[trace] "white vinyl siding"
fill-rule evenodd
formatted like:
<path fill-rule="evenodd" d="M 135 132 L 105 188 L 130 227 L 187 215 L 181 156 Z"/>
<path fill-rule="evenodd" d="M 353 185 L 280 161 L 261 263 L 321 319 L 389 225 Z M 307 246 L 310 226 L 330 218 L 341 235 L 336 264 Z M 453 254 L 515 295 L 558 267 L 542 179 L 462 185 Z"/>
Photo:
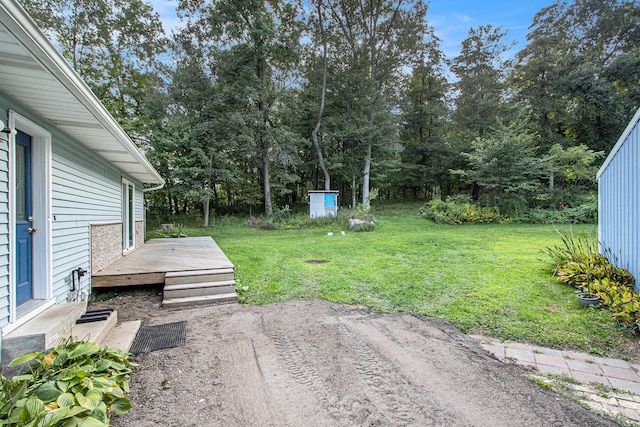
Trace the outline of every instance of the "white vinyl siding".
<path fill-rule="evenodd" d="M 52 298 L 59 303 L 66 302 L 67 292 L 72 288 L 65 279 L 70 277 L 71 271 L 79 267 L 90 270 L 90 224 L 122 223 L 122 177 L 136 185 L 136 220 L 143 220 L 142 183 L 127 175 L 111 163 L 77 142 L 19 103 L 0 92 L 0 119 L 6 123 L 9 108 L 51 133 L 51 216 L 51 270 Z M 0 135 L 0 329 L 10 322 L 9 274 L 10 258 L 8 200 L 8 144 Z M 90 280 L 88 273 L 82 279 L 81 287 L 87 287 Z"/>
<path fill-rule="evenodd" d="M 144 218 L 144 195 L 142 190 L 142 186 L 136 183 L 135 190 L 135 200 L 134 198 L 135 206 L 135 221 L 142 221 Z M 143 237 L 136 236 L 136 239 Z"/>
<path fill-rule="evenodd" d="M 9 308 L 10 304 L 9 293 L 9 240 L 8 225 L 9 221 L 8 212 L 8 144 L 5 138 L 0 137 L 0 328 L 9 323 Z M 7 124 L 7 116 L 5 110 L 1 110 L 0 119 Z"/>
<path fill-rule="evenodd" d="M 93 223 L 113 223 L 122 221 L 122 175 L 120 171 L 108 165 L 100 158 L 85 148 L 67 141 L 62 145 L 59 140 L 54 139 L 53 144 L 52 169 L 52 239 L 53 261 L 53 293 L 58 302 L 64 301 L 70 288 L 65 280 L 73 269 L 80 267 L 90 270 L 90 251 L 89 226 Z M 83 288 L 89 279 L 88 275 L 82 279 Z"/>

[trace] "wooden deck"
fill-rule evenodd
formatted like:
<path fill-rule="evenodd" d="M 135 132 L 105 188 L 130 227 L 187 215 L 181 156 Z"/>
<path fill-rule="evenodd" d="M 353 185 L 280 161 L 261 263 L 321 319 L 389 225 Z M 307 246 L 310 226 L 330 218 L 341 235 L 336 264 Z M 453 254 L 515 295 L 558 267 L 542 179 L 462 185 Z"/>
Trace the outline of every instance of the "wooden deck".
<path fill-rule="evenodd" d="M 179 238 L 153 239 L 148 241 L 142 246 L 96 273 L 92 277 L 92 287 L 115 287 L 152 284 L 165 284 L 165 274 L 172 272 L 181 272 L 205 270 L 234 269 L 233 265 L 211 237 L 193 237 L 191 238 Z"/>

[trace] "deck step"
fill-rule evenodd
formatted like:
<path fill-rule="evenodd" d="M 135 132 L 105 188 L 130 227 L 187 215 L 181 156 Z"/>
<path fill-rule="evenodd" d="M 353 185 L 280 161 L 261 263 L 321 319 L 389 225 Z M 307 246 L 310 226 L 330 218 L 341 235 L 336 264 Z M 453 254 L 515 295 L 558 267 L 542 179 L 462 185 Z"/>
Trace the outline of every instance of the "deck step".
<path fill-rule="evenodd" d="M 164 280 L 165 285 L 191 284 L 201 282 L 209 282 L 234 280 L 234 268 L 222 268 L 220 269 L 197 270 L 178 272 L 170 272 L 166 273 Z"/>
<path fill-rule="evenodd" d="M 237 301 L 237 296 L 235 292 L 231 293 L 219 294 L 213 295 L 197 296 L 163 299 L 162 306 L 167 308 L 174 307 L 181 307 L 216 304 L 232 302 Z"/>
<path fill-rule="evenodd" d="M 227 281 L 213 282 L 201 282 L 182 284 L 165 285 L 164 290 L 164 298 L 176 298 L 194 296 L 216 295 L 217 294 L 233 293 L 236 291 L 235 282 L 236 281 L 231 280 Z"/>

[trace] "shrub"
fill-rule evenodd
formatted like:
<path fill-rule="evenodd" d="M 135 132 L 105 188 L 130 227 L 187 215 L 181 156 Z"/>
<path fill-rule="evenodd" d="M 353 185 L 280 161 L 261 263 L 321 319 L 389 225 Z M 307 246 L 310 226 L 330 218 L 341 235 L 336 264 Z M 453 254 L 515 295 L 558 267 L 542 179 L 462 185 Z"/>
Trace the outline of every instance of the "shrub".
<path fill-rule="evenodd" d="M 553 274 L 560 281 L 585 292 L 596 294 L 600 297 L 601 301 L 610 311 L 613 317 L 638 331 L 640 324 L 640 296 L 634 292 L 635 278 L 625 269 L 614 266 L 607 257 L 597 252 L 595 240 L 584 236 L 576 238 L 572 234 L 562 235 L 562 244 L 546 250 L 554 261 Z"/>
<path fill-rule="evenodd" d="M 591 286 L 592 292 L 600 296 L 602 303 L 607 306 L 611 312 L 613 317 L 620 321 L 632 326 L 637 330 L 639 326 L 640 318 L 640 300 L 634 290 L 633 286 L 624 285 L 606 278 L 594 280 Z"/>
<path fill-rule="evenodd" d="M 251 217 L 242 224 L 246 227 L 259 227 L 261 224 L 262 223 L 260 219 L 253 217 Z"/>
<path fill-rule="evenodd" d="M 2 388 L 0 392 L 0 425 L 12 426 L 109 426 L 110 414 L 126 413 L 132 406 L 124 394 L 129 391 L 128 384 L 129 376 L 135 364 L 128 360 L 127 356 L 116 350 L 101 347 L 94 343 L 81 341 L 70 340 L 52 349 L 27 354 L 17 358 L 9 366 L 25 365 L 30 373 L 15 376 L 10 379 L 2 378 Z"/>
<path fill-rule="evenodd" d="M 466 223 L 500 223 L 503 219 L 496 208 L 484 207 L 465 201 L 461 203 L 457 202 L 458 198 L 454 199 L 450 197 L 446 202 L 439 200 L 432 200 L 423 206 L 420 211 L 421 216 L 434 222 L 440 224 L 447 224 L 456 225 Z"/>
<path fill-rule="evenodd" d="M 512 217 L 516 222 L 543 224 L 592 224 L 597 223 L 597 202 L 591 202 L 582 204 L 575 207 L 568 207 L 561 210 L 553 209 L 544 209 L 536 208 L 519 212 Z"/>

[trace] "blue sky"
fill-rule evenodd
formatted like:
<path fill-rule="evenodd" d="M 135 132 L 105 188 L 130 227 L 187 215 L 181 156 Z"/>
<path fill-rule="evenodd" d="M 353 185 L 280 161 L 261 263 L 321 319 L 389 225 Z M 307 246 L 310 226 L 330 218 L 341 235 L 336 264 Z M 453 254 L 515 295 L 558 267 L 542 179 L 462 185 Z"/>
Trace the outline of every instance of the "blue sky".
<path fill-rule="evenodd" d="M 518 44 L 511 50 L 511 56 L 524 47 L 529 26 L 535 14 L 541 9 L 552 4 L 554 0 L 491 0 L 487 1 L 477 0 L 431 0 L 426 19 L 435 30 L 436 34 L 442 41 L 441 47 L 448 58 L 452 58 L 459 53 L 461 41 L 466 38 L 470 27 L 489 24 L 496 26 L 503 26 L 508 32 L 507 40 L 514 41 Z M 160 14 L 166 33 L 170 34 L 172 29 L 180 24 L 175 12 L 177 0 L 150 0 L 156 11 Z"/>
<path fill-rule="evenodd" d="M 447 57 L 452 58 L 459 53 L 461 42 L 467 37 L 469 28 L 489 24 L 496 26 L 501 26 L 508 31 L 507 40 L 514 40 L 517 44 L 510 53 L 513 55 L 524 47 L 528 30 L 536 13 L 543 8 L 552 4 L 554 0 L 491 0 L 487 1 L 477 0 L 432 0 L 427 13 L 427 19 L 429 23 L 435 30 L 436 34 L 442 41 L 441 47 Z"/>

